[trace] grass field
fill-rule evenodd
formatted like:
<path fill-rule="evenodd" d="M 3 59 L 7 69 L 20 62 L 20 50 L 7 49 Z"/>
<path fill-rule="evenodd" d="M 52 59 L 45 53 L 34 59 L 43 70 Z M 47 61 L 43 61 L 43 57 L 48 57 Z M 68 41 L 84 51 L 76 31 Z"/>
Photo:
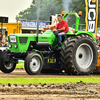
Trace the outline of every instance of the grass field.
<path fill-rule="evenodd" d="M 24 62 L 20 62 L 16 65 L 16 69 L 24 68 Z"/>
<path fill-rule="evenodd" d="M 60 83 L 58 84 L 63 83 L 71 83 L 69 82 L 73 83 L 82 81 L 88 83 L 100 83 L 100 78 L 88 77 L 90 78 L 64 78 L 66 77 L 62 78 L 39 78 L 35 77 L 37 78 L 28 78 L 30 79 L 22 78 L 0 78 L 0 83 L 3 84 L 11 83 L 12 84 L 32 84 L 45 83 L 49 84 L 52 83 L 56 83 L 54 84 Z M 24 63 L 23 62 L 19 62 L 21 63 L 17 64 L 16 69 L 24 68 Z"/>
<path fill-rule="evenodd" d="M 100 78 L 93 78 L 95 77 L 87 78 L 39 78 L 35 77 L 37 78 L 28 78 L 30 79 L 22 78 L 0 78 L 0 84 L 5 84 L 9 83 L 14 84 L 32 84 L 45 83 L 49 84 L 52 83 L 58 84 L 59 82 L 59 84 L 64 83 L 71 83 L 69 82 L 73 83 L 82 81 L 88 83 L 100 83 Z"/>

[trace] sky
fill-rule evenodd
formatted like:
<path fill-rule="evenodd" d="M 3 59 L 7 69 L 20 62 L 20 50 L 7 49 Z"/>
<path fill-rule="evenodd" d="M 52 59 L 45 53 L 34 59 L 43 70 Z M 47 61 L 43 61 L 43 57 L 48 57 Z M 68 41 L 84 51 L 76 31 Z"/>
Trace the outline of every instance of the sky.
<path fill-rule="evenodd" d="M 16 14 L 17 16 L 19 12 L 28 8 L 29 7 L 30 7 L 31 2 L 32 4 L 32 0 L 0 0 L 0 16 L 9 17 L 9 22 L 16 22 L 15 18 L 16 16 Z"/>

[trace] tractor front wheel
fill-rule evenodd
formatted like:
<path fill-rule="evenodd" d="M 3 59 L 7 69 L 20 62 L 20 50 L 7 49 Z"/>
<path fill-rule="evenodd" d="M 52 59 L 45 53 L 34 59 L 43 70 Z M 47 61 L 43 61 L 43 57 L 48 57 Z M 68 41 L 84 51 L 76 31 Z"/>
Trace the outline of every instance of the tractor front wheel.
<path fill-rule="evenodd" d="M 40 73 L 42 69 L 43 65 L 43 61 L 41 56 L 37 53 L 31 53 L 26 57 L 24 65 L 26 72 L 30 75 L 36 75 Z"/>
<path fill-rule="evenodd" d="M 16 63 L 6 63 L 2 60 L 0 60 L 0 67 L 1 71 L 5 73 L 9 73 L 13 72 L 16 66 Z"/>

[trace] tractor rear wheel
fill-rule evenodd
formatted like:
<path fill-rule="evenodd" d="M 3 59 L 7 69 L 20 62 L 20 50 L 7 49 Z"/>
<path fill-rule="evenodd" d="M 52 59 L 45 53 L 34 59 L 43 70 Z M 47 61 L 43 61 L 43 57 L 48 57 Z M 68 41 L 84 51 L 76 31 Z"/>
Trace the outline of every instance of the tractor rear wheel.
<path fill-rule="evenodd" d="M 33 52 L 35 53 L 31 53 L 26 57 L 24 65 L 26 72 L 30 75 L 36 75 L 40 73 L 42 69 L 43 65 L 43 61 L 41 56 L 37 53 Z"/>
<path fill-rule="evenodd" d="M 83 34 L 82 35 L 74 36 L 67 38 L 67 39 L 64 43 L 64 44 L 61 49 L 61 56 L 60 58 L 62 67 L 64 68 L 67 73 L 71 75 L 72 74 L 78 74 L 85 75 L 90 74 L 94 70 L 97 63 L 98 55 L 97 50 L 96 43 L 91 36 Z"/>

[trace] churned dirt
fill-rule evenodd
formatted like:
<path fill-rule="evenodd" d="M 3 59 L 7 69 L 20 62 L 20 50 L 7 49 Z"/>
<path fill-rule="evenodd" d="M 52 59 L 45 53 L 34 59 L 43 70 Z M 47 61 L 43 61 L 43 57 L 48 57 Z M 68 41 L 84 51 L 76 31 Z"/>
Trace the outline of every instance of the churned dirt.
<path fill-rule="evenodd" d="M 74 83 L 62 84 L 32 84 L 26 85 L 10 84 L 10 83 L 6 85 L 2 84 L 0 84 L 0 100 L 100 100 L 100 83 L 85 83 L 81 81 L 81 82 Z M 50 73 L 35 75 L 37 76 L 31 76 L 26 73 L 25 70 L 15 70 L 15 71 L 9 74 L 5 74 L 0 71 L 0 77 L 5 78 L 20 78 L 18 77 L 32 78 L 36 77 L 41 78 L 61 77 L 70 77 L 68 78 L 76 77 L 80 77 L 78 78 L 85 77 L 91 77 L 91 76 L 100 78 L 100 75 L 92 74 L 88 76 L 68 76 L 67 74 L 63 73 L 54 73 L 50 74 Z"/>
<path fill-rule="evenodd" d="M 0 100 L 100 100 L 100 84 L 91 83 L 87 83 L 79 82 L 78 83 L 62 84 L 58 85 L 52 84 L 46 85 L 48 84 L 42 84 L 34 85 L 36 84 L 26 85 L 20 85 L 22 86 L 15 84 L 13 85 L 9 84 L 5 86 L 5 85 L 0 86 Z"/>

